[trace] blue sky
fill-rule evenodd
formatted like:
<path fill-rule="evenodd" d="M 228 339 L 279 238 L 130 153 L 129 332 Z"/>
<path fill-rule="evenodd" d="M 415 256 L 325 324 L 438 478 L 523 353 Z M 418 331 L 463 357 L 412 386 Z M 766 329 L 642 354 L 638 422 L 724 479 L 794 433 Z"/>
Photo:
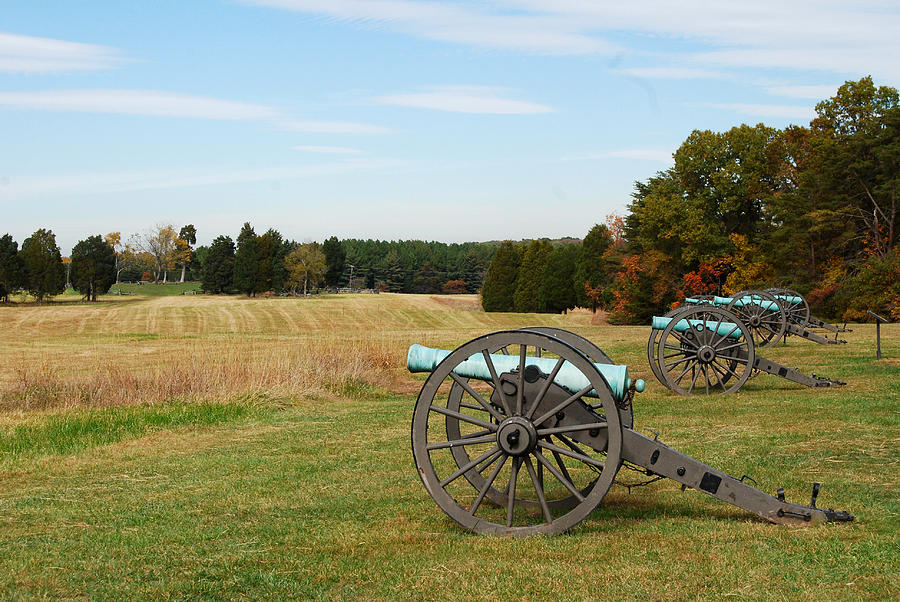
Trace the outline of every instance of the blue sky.
<path fill-rule="evenodd" d="M 274 226 L 288 238 L 322 240 L 327 237 L 417 238 L 450 242 L 546 236 L 580 236 L 610 213 L 624 213 L 633 184 L 671 165 L 671 154 L 693 129 L 723 130 L 742 123 L 807 124 L 817 101 L 832 95 L 842 82 L 871 74 L 878 85 L 900 85 L 900 9 L 896 2 L 614 2 L 567 0 L 419 1 L 405 0 L 159 0 L 152 2 L 0 1 L 0 229 L 21 241 L 39 226 L 52 228 L 64 253 L 86 235 L 120 231 L 126 236 L 160 223 L 196 224 L 201 244 L 222 233 L 235 235 L 245 220 L 261 231 Z"/>

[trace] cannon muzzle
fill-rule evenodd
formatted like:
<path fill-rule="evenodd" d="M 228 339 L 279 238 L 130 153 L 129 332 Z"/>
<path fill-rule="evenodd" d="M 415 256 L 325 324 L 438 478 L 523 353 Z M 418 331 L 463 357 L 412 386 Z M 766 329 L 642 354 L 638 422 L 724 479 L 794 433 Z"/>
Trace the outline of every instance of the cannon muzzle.
<path fill-rule="evenodd" d="M 609 385 L 614 398 L 619 402 L 624 399 L 632 387 L 638 392 L 642 392 L 645 387 L 644 381 L 639 379 L 634 381 L 628 377 L 627 366 L 622 365 L 594 363 L 597 369 Z M 409 349 L 407 359 L 407 367 L 410 372 L 432 372 L 440 362 L 452 353 L 448 350 L 436 349 L 414 344 Z M 452 371 L 459 376 L 487 381 L 492 381 L 490 370 L 482 354 L 474 354 L 458 364 Z M 587 377 L 573 365 L 567 362 L 560 368 L 553 382 L 574 394 L 590 384 Z M 511 355 L 490 354 L 490 358 L 498 374 L 517 370 L 519 366 L 519 358 Z M 542 357 L 525 357 L 525 366 L 536 366 L 543 374 L 551 374 L 558 360 L 554 358 Z M 597 397 L 596 391 L 592 390 L 586 396 Z"/>

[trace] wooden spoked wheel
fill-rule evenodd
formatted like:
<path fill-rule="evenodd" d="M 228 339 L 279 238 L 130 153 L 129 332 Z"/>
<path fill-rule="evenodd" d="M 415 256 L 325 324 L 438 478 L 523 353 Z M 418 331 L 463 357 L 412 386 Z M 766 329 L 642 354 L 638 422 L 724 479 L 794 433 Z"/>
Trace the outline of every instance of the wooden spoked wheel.
<path fill-rule="evenodd" d="M 787 316 L 779 300 L 771 294 L 764 291 L 750 290 L 740 292 L 734 295 L 728 306 L 729 311 L 734 312 L 749 329 L 756 348 L 765 348 L 775 345 L 785 334 L 787 327 Z"/>
<path fill-rule="evenodd" d="M 667 387 L 682 395 L 688 396 L 697 393 L 731 393 L 740 389 L 751 375 L 755 359 L 755 347 L 749 330 L 735 314 L 719 308 L 698 306 L 687 308 L 677 313 L 659 335 L 657 346 L 657 367 Z"/>
<path fill-rule="evenodd" d="M 773 295 L 778 299 L 785 311 L 789 322 L 802 326 L 806 326 L 810 316 L 810 311 L 808 303 L 804 296 L 793 290 L 780 288 L 767 289 L 767 292 Z"/>
<path fill-rule="evenodd" d="M 563 532 L 578 524 L 600 503 L 611 486 L 621 463 L 622 425 L 611 389 L 596 367 L 583 353 L 556 337 L 534 331 L 502 331 L 477 338 L 454 351 L 438 365 L 426 381 L 416 403 L 411 432 L 413 455 L 424 486 L 441 509 L 464 528 L 487 534 L 522 536 Z M 453 371 L 472 356 L 483 359 L 492 374 L 488 381 L 461 378 Z M 490 352 L 504 348 L 517 360 L 515 369 L 497 372 Z M 553 381 L 563 368 L 586 384 L 577 391 L 568 391 Z M 554 367 L 546 374 L 535 366 L 526 366 L 526 356 L 535 357 L 539 354 Z M 484 503 L 491 489 L 500 494 L 501 505 Z M 460 467 L 459 447 L 464 449 L 468 460 Z M 463 394 L 457 402 L 453 400 L 460 388 Z M 597 398 L 584 398 L 593 392 Z M 572 497 L 574 502 L 560 503 Z"/>

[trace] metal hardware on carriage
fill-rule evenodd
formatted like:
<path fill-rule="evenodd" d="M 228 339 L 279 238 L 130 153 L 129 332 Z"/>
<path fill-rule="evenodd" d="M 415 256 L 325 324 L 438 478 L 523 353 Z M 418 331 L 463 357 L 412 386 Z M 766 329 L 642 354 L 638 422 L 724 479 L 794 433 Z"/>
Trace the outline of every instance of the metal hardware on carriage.
<path fill-rule="evenodd" d="M 635 467 L 649 475 L 671 479 L 752 512 L 770 522 L 782 524 L 808 524 L 834 520 L 853 520 L 849 514 L 794 504 L 759 491 L 747 476 L 737 479 L 637 432 L 632 425 L 631 406 L 621 404 L 643 389 L 642 382 L 628 378 L 627 367 L 595 362 L 597 347 L 576 335 L 525 330 L 496 332 L 466 343 L 453 352 L 412 347 L 408 357 L 408 368 L 414 372 L 430 372 L 417 401 L 411 431 L 414 458 L 423 485 L 441 509 L 465 528 L 482 533 L 515 536 L 560 533 L 581 522 L 602 500 L 622 466 Z"/>

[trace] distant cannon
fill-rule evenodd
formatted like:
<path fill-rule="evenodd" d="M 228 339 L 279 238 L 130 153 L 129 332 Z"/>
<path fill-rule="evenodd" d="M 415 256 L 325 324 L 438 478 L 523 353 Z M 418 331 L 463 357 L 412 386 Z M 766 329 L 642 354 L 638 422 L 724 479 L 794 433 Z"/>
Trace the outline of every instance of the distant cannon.
<path fill-rule="evenodd" d="M 790 289 L 776 288 L 771 288 L 766 291 L 774 296 L 781 301 L 788 316 L 789 321 L 802 327 L 826 329 L 836 334 L 847 332 L 852 332 L 852 329 L 831 324 L 820 319 L 810 315 L 809 305 L 806 299 L 796 291 Z"/>
<path fill-rule="evenodd" d="M 758 348 L 770 347 L 786 336 L 793 335 L 822 344 L 843 344 L 845 340 L 830 339 L 810 331 L 803 318 L 802 306 L 806 299 L 793 295 L 780 295 L 765 291 L 749 290 L 737 293 L 731 297 L 723 297 L 715 296 L 707 299 L 692 297 L 685 299 L 686 305 L 698 305 L 709 304 L 725 308 L 737 314 L 749 329 L 755 344 Z M 808 305 L 806 315 L 808 316 Z"/>
<path fill-rule="evenodd" d="M 809 387 L 830 387 L 847 383 L 814 375 L 808 375 L 757 355 L 751 330 L 736 313 L 711 304 L 701 304 L 677 309 L 662 317 L 654 317 L 647 349 L 651 369 L 658 381 L 670 389 L 682 395 L 692 395 L 695 391 L 707 394 L 718 392 L 731 393 L 740 389 L 755 371 L 775 375 Z M 752 307 L 761 306 L 747 303 Z"/>
<path fill-rule="evenodd" d="M 622 465 L 654 479 L 669 478 L 754 513 L 770 522 L 797 525 L 854 520 L 850 514 L 814 506 L 820 485 L 814 483 L 812 504 L 805 506 L 787 503 L 780 489 L 777 497 L 766 494 L 746 482 L 710 467 L 632 429 L 630 405 L 635 394 L 644 389 L 641 381 L 629 379 L 627 367 L 596 361 L 598 347 L 572 333 L 525 329 L 496 332 L 474 339 L 452 351 L 411 346 L 406 363 L 411 372 L 430 372 L 416 401 L 411 428 L 412 449 L 417 471 L 428 493 L 447 515 L 466 529 L 485 534 L 516 536 L 562 533 L 580 523 L 602 502 Z"/>

